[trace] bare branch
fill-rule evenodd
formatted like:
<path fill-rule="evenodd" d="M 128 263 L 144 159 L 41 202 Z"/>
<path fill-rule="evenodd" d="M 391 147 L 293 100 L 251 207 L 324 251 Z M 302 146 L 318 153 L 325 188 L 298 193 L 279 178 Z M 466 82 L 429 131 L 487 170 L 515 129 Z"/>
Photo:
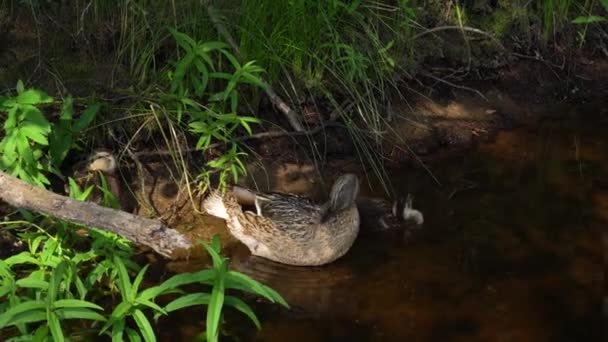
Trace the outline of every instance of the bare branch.
<path fill-rule="evenodd" d="M 189 239 L 177 231 L 168 227 L 159 221 L 136 216 L 129 213 L 100 206 L 93 203 L 77 201 L 68 197 L 62 196 L 38 187 L 33 186 L 5 173 L 0 172 L 0 199 L 17 208 L 22 208 L 42 213 L 60 219 L 88 226 L 101 228 L 118 234 L 137 244 L 148 246 L 163 256 L 168 257 L 177 249 L 188 249 L 192 246 Z"/>

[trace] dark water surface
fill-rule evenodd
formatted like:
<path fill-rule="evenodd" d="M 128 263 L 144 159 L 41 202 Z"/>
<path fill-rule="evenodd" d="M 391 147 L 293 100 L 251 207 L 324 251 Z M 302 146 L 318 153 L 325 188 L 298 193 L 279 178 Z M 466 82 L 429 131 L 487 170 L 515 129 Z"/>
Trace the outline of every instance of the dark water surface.
<path fill-rule="evenodd" d="M 447 154 L 435 158 L 427 165 L 442 186 L 437 184 L 426 171 L 412 168 L 389 171 L 395 186 L 401 193 L 412 192 L 415 196 L 415 207 L 423 211 L 426 219 L 423 229 L 407 235 L 402 230 L 361 235 L 347 256 L 330 265 L 316 268 L 290 267 L 251 257 L 243 246 L 233 256 L 233 267 L 262 281 L 279 291 L 293 307 L 289 310 L 249 299 L 262 323 L 262 330 L 257 332 L 252 324 L 231 309 L 227 309 L 224 340 L 247 341 L 472 341 L 603 341 L 602 298 L 605 291 L 602 246 L 602 233 L 608 221 L 608 124 L 585 124 L 580 121 L 562 121 L 500 133 L 494 142 L 485 144 L 468 152 Z M 200 309 L 160 323 L 160 341 L 189 341 L 204 328 L 204 310 Z"/>

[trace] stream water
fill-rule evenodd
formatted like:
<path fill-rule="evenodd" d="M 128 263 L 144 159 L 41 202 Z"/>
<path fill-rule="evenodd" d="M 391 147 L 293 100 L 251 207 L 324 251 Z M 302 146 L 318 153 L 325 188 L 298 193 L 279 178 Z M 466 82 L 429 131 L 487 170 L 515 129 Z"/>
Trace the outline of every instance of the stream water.
<path fill-rule="evenodd" d="M 537 341 L 600 341 L 603 335 L 602 298 L 605 292 L 602 235 L 608 221 L 608 148 L 607 123 L 589 124 L 579 120 L 540 123 L 537 127 L 501 132 L 494 140 L 465 153 L 443 153 L 426 164 L 436 180 L 422 168 L 389 170 L 396 191 L 415 194 L 415 207 L 425 212 L 424 228 L 407 234 L 400 230 L 361 235 L 345 257 L 325 267 L 307 268 L 290 267 L 250 256 L 243 246 L 232 253 L 233 267 L 254 277 L 279 291 L 291 305 L 290 311 L 267 303 L 249 300 L 262 323 L 260 332 L 244 316 L 227 309 L 224 340 L 247 341 L 442 341 L 448 340 Z M 202 309 L 187 312 L 160 325 L 160 341 L 190 341 L 204 327 L 205 317 Z"/>

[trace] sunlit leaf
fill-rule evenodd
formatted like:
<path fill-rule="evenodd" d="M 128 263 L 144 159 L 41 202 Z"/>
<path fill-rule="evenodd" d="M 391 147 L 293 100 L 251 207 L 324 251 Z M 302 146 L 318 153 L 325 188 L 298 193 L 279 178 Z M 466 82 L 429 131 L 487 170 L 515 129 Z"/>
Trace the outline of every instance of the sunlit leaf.
<path fill-rule="evenodd" d="M 23 104 L 29 104 L 33 105 L 45 103 L 50 103 L 54 100 L 44 92 L 39 90 L 33 89 L 28 89 L 20 92 L 16 99 L 18 103 Z"/>

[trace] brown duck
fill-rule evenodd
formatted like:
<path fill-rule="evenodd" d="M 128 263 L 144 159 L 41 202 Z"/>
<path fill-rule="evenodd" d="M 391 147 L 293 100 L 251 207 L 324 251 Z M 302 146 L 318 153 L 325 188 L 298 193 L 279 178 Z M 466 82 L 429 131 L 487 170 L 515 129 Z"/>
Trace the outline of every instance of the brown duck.
<path fill-rule="evenodd" d="M 351 247 L 359 232 L 360 218 L 355 200 L 359 191 L 359 180 L 354 174 L 345 174 L 338 178 L 333 185 L 328 201 L 323 204 L 316 204 L 309 198 L 283 193 L 256 193 L 247 189 L 237 188 L 225 193 L 214 191 L 205 199 L 203 206 L 208 214 L 225 219 L 230 233 L 248 247 L 253 255 L 262 257 L 281 263 L 300 266 L 315 266 L 330 263 L 344 255 Z M 256 213 L 248 211 L 243 212 L 235 194 L 237 192 L 246 192 L 254 198 Z"/>

